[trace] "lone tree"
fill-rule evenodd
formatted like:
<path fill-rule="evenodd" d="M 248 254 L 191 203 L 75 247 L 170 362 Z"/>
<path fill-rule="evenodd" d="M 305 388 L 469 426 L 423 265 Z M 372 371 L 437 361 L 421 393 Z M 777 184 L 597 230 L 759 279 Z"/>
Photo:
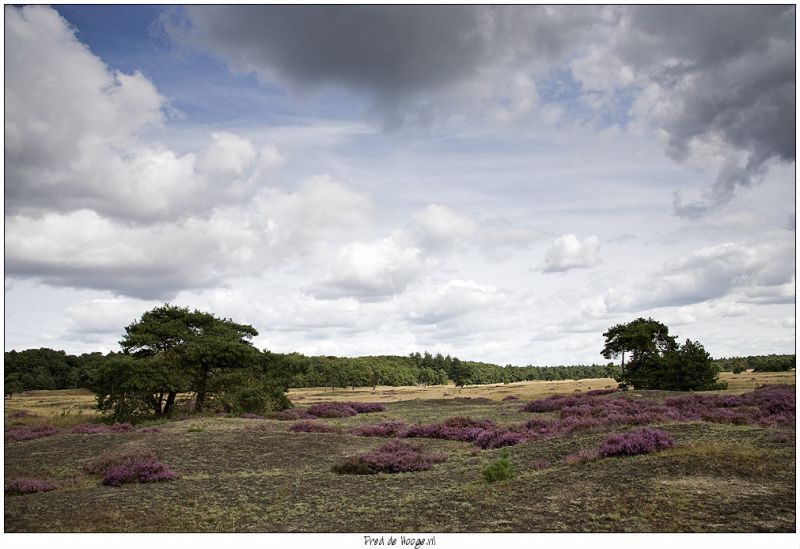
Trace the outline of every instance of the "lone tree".
<path fill-rule="evenodd" d="M 701 344 L 687 339 L 683 345 L 679 346 L 676 341 L 677 337 L 669 335 L 669 330 L 667 326 L 651 318 L 639 318 L 629 323 L 616 325 L 603 334 L 606 339 L 604 348 L 601 353 L 606 359 L 613 359 L 621 356 L 621 372 L 617 379 L 621 386 L 632 385 L 638 389 L 687 390 L 707 390 L 724 388 L 725 384 L 717 382 L 719 370 Z M 631 356 L 626 366 L 625 361 L 626 352 Z"/>
<path fill-rule="evenodd" d="M 260 354 L 250 341 L 258 332 L 251 326 L 216 317 L 209 313 L 165 304 L 143 314 L 141 318 L 125 328 L 125 334 L 120 342 L 124 354 L 95 371 L 92 380 L 92 388 L 98 395 L 98 407 L 103 411 L 110 412 L 117 418 L 132 418 L 148 412 L 158 415 L 169 415 L 173 409 L 178 392 L 195 392 L 195 411 L 203 411 L 210 388 L 216 387 L 214 378 L 235 370 L 253 368 L 258 365 Z"/>

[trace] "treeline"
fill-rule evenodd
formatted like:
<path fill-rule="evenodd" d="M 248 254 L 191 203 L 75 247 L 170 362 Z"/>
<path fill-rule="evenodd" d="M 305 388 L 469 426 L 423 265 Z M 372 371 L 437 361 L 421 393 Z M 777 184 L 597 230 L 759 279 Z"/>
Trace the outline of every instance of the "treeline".
<path fill-rule="evenodd" d="M 501 366 L 482 362 L 468 361 L 442 354 L 414 353 L 408 356 L 368 356 L 355 358 L 330 356 L 308 356 L 298 353 L 283 354 L 263 351 L 263 359 L 272 369 L 291 373 L 289 380 L 289 387 L 346 387 L 436 385 L 452 382 L 458 385 L 474 385 L 539 380 L 567 380 L 609 377 L 615 376 L 619 367 L 594 365 L 552 366 Z M 71 355 L 59 350 L 41 348 L 5 352 L 5 380 L 6 394 L 30 390 L 92 388 L 92 373 L 116 361 L 123 353 L 112 352 L 105 355 L 99 352 Z"/>
<path fill-rule="evenodd" d="M 720 358 L 712 361 L 723 371 L 729 371 L 735 373 L 740 373 L 746 370 L 752 370 L 755 372 L 770 372 L 787 371 L 795 367 L 796 361 L 796 354 L 771 354 L 769 355 L 764 355 L 741 357 Z"/>
<path fill-rule="evenodd" d="M 408 356 L 387 355 L 358 357 L 308 356 L 298 353 L 281 354 L 264 351 L 264 360 L 277 369 L 292 373 L 289 382 L 289 387 L 345 387 L 437 385 L 453 382 L 457 385 L 471 385 L 536 381 L 576 380 L 594 378 L 612 378 L 619 376 L 619 365 L 512 366 L 464 360 L 448 355 L 426 353 L 413 353 Z M 112 352 L 105 355 L 99 352 L 71 355 L 59 350 L 42 348 L 5 352 L 5 394 L 30 390 L 91 388 L 91 373 L 123 353 Z M 795 355 L 773 355 L 721 358 L 713 361 L 721 371 L 740 372 L 749 369 L 760 372 L 773 371 L 787 371 L 795 366 Z"/>
<path fill-rule="evenodd" d="M 14 350 L 5 352 L 4 359 L 4 382 L 6 394 L 30 390 L 44 390 L 88 388 L 90 383 L 90 373 L 99 365 L 116 353 L 105 355 L 99 352 L 87 353 L 78 356 L 66 354 L 64 351 L 45 348 L 18 351 Z"/>

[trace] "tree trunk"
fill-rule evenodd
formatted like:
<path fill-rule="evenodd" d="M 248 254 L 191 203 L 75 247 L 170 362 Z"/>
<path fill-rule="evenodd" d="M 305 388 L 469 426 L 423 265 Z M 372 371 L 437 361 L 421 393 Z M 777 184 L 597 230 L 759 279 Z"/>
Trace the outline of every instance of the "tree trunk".
<path fill-rule="evenodd" d="M 162 411 L 163 415 L 170 415 L 173 408 L 177 392 L 171 390 L 168 394 L 167 398 Z"/>
<path fill-rule="evenodd" d="M 206 396 L 206 387 L 208 375 L 209 371 L 208 366 L 203 366 L 202 373 L 199 386 L 196 392 L 196 398 L 195 411 L 200 413 L 203 409 L 204 403 Z"/>

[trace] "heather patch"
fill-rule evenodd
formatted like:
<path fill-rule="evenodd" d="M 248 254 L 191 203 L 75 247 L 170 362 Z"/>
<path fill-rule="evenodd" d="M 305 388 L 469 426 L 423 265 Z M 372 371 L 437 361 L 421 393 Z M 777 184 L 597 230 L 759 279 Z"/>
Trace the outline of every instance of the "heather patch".
<path fill-rule="evenodd" d="M 289 431 L 294 432 L 323 433 L 337 432 L 340 430 L 335 427 L 311 420 L 302 420 L 295 423 L 288 428 Z"/>
<path fill-rule="evenodd" d="M 115 423 L 111 425 L 96 423 L 86 423 L 77 425 L 70 429 L 70 433 L 77 434 L 96 434 L 119 433 L 126 433 L 134 430 L 134 426 L 129 423 Z"/>
<path fill-rule="evenodd" d="M 25 494 L 43 492 L 55 490 L 62 486 L 62 483 L 58 482 L 26 477 L 19 477 L 6 481 L 4 489 L 6 494 Z"/>
<path fill-rule="evenodd" d="M 514 395 L 507 395 L 501 400 L 504 401 L 514 401 L 519 400 L 519 397 Z"/>
<path fill-rule="evenodd" d="M 161 432 L 161 429 L 157 427 L 143 427 L 138 429 L 138 432 L 145 433 L 157 433 Z"/>
<path fill-rule="evenodd" d="M 382 404 L 373 402 L 349 402 L 343 403 L 354 409 L 358 413 L 369 413 L 380 412 L 385 411 L 386 407 Z"/>
<path fill-rule="evenodd" d="M 5 442 L 17 442 L 52 436 L 60 433 L 60 430 L 49 425 L 42 424 L 38 425 L 33 425 L 17 426 L 11 427 L 5 431 L 4 438 Z"/>
<path fill-rule="evenodd" d="M 264 419 L 264 416 L 258 414 L 252 413 L 244 413 L 239 416 L 239 417 L 245 419 Z"/>
<path fill-rule="evenodd" d="M 348 434 L 357 436 L 370 437 L 391 437 L 398 436 L 406 430 L 407 426 L 404 422 L 396 421 L 387 421 L 374 424 L 368 424 L 352 428 L 347 431 Z"/>
<path fill-rule="evenodd" d="M 292 408 L 294 409 L 290 409 L 281 411 L 270 414 L 270 418 L 285 421 L 295 421 L 303 419 L 313 419 L 317 416 L 312 415 L 305 409 Z"/>
<path fill-rule="evenodd" d="M 430 470 L 434 464 L 446 461 L 447 455 L 440 453 L 424 453 L 419 444 L 398 440 L 393 440 L 376 450 L 351 457 L 331 469 L 335 472 L 341 474 L 373 474 L 382 472 L 387 473 L 397 473 Z"/>
<path fill-rule="evenodd" d="M 88 472 L 101 475 L 103 484 L 113 486 L 119 486 L 124 483 L 137 482 L 141 483 L 167 481 L 180 477 L 160 461 L 155 453 L 148 451 L 139 451 L 120 454 L 107 454 L 85 464 L 84 469 Z"/>
<path fill-rule="evenodd" d="M 441 422 L 437 422 L 426 424 L 418 424 L 409 426 L 407 430 L 401 434 L 402 437 L 413 438 L 434 438 L 470 442 L 476 442 L 480 436 L 489 430 L 493 430 L 497 428 L 497 424 L 491 420 L 480 420 L 467 417 L 452 417 Z"/>
<path fill-rule="evenodd" d="M 597 449 L 599 457 L 624 456 L 630 456 L 656 452 L 675 446 L 674 441 L 670 435 L 664 431 L 648 428 L 643 428 L 620 434 L 611 435 Z"/>
<path fill-rule="evenodd" d="M 337 418 L 354 416 L 358 413 L 355 408 L 346 403 L 332 402 L 330 403 L 324 403 L 311 406 L 306 412 L 312 416 L 326 418 Z"/>

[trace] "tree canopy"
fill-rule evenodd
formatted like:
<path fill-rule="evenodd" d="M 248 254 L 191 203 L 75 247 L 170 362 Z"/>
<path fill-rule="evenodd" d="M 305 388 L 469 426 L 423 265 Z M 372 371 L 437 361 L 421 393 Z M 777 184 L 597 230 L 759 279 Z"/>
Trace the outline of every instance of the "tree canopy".
<path fill-rule="evenodd" d="M 632 385 L 638 389 L 687 390 L 709 390 L 721 387 L 718 381 L 719 369 L 700 343 L 688 340 L 682 345 L 676 344 L 677 337 L 669 335 L 668 326 L 651 318 L 639 318 L 629 323 L 616 325 L 603 334 L 606 339 L 604 348 L 600 353 L 607 359 L 622 357 L 622 368 L 617 379 L 621 386 Z M 625 353 L 630 353 L 630 359 L 626 367 Z"/>

